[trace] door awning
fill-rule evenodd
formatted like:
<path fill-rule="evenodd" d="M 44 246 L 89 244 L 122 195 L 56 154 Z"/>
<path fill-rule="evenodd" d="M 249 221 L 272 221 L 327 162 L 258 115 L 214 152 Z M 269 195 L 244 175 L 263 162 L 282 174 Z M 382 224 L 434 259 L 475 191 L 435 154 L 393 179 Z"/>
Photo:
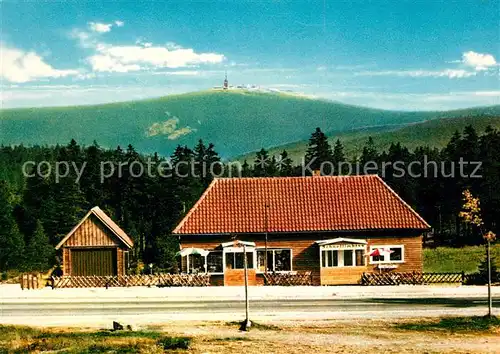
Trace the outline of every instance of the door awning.
<path fill-rule="evenodd" d="M 209 251 L 203 249 L 197 248 L 185 248 L 175 254 L 178 256 L 180 256 L 182 257 L 190 255 L 200 255 L 204 257 L 205 257 L 208 255 Z"/>
<path fill-rule="evenodd" d="M 332 244 L 345 243 L 366 245 L 368 241 L 360 239 L 344 238 L 335 238 L 333 239 L 321 240 L 315 241 L 319 246 L 332 245 Z"/>
<path fill-rule="evenodd" d="M 221 242 L 221 246 L 222 248 L 231 247 L 241 247 L 245 246 L 248 247 L 254 247 L 256 246 L 255 242 L 245 241 L 236 240 L 228 242 L 222 243 Z"/>

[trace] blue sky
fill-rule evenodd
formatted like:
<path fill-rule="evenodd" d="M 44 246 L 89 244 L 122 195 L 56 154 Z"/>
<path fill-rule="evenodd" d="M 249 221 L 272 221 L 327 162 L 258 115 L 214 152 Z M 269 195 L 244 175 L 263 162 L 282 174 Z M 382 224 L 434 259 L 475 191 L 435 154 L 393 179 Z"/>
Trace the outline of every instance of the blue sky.
<path fill-rule="evenodd" d="M 206 89 L 221 84 L 226 70 L 231 84 L 253 84 L 261 87 L 292 91 L 353 104 L 390 109 L 415 110 L 449 109 L 500 103 L 499 65 L 500 55 L 500 2 L 496 0 L 470 1 L 347 1 L 328 0 L 310 1 L 235 0 L 231 1 L 22 1 L 2 0 L 0 4 L 1 27 L 0 50 L 0 93 L 3 107 L 87 104 L 145 98 Z"/>

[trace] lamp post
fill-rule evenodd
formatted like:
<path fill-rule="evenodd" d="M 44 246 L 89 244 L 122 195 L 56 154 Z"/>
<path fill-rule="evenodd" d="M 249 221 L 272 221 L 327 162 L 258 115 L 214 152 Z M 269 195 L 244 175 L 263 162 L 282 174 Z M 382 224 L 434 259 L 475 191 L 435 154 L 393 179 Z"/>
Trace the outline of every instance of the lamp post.
<path fill-rule="evenodd" d="M 249 308 L 248 287 L 248 266 L 247 261 L 246 246 L 247 245 L 243 244 L 244 262 L 244 274 L 245 294 L 245 322 L 243 326 L 242 326 L 244 330 L 248 330 L 248 329 L 251 325 L 251 323 L 249 319 Z"/>
<path fill-rule="evenodd" d="M 490 231 L 483 236 L 486 241 L 487 258 L 488 276 L 488 317 L 492 318 L 492 310 L 493 304 L 492 305 L 491 283 L 491 279 L 492 275 L 491 268 L 491 257 L 490 253 L 491 253 L 490 249 L 491 243 L 492 242 L 496 239 L 496 235 L 491 231 Z"/>
<path fill-rule="evenodd" d="M 265 250 L 264 263 L 265 261 L 264 270 L 265 274 L 267 277 L 268 265 L 268 210 L 269 206 L 266 202 L 265 207 Z"/>
<path fill-rule="evenodd" d="M 248 246 L 255 247 L 255 242 L 235 241 L 235 246 L 238 245 L 243 247 L 244 265 L 244 275 L 245 297 L 245 320 L 241 323 L 240 330 L 243 331 L 248 331 L 251 325 L 251 322 L 249 318 L 249 307 L 248 284 L 248 265 L 246 247 Z"/>

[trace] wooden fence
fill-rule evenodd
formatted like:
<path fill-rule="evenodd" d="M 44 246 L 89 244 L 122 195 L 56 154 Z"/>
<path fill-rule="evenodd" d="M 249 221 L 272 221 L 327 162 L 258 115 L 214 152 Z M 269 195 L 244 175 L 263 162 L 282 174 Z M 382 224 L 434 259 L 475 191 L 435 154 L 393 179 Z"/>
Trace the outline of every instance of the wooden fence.
<path fill-rule="evenodd" d="M 44 281 L 40 273 L 24 273 L 19 276 L 19 282 L 23 290 L 26 289 L 39 289 L 45 286 L 46 281 Z"/>
<path fill-rule="evenodd" d="M 361 285 L 408 285 L 431 284 L 454 283 L 459 283 L 464 284 L 467 280 L 468 275 L 464 273 L 432 273 L 410 272 L 402 273 L 404 272 L 392 272 L 388 273 L 363 273 L 361 280 Z"/>
<path fill-rule="evenodd" d="M 312 285 L 312 272 L 308 271 L 307 272 L 287 273 L 271 273 L 263 274 L 264 278 L 265 285 L 284 286 L 295 286 Z"/>
<path fill-rule="evenodd" d="M 101 287 L 120 287 L 143 286 L 174 287 L 189 287 L 210 286 L 210 275 L 206 274 L 166 274 L 145 275 L 111 276 L 71 276 L 51 277 L 51 284 L 52 288 L 78 288 Z"/>

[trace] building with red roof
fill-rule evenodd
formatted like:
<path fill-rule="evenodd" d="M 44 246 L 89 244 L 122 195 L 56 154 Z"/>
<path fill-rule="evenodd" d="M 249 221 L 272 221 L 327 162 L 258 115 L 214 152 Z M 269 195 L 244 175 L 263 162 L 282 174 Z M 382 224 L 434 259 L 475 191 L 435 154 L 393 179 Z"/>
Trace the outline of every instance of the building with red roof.
<path fill-rule="evenodd" d="M 243 251 L 241 247 L 236 247 L 233 240 L 254 242 L 256 247 L 246 247 L 250 284 L 259 284 L 263 281 L 262 272 L 291 272 L 312 271 L 313 283 L 318 285 L 339 284 L 357 284 L 364 272 L 399 271 L 422 271 L 422 234 L 430 229 L 429 225 L 377 175 L 356 176 L 268 177 L 264 178 L 216 178 L 172 233 L 179 236 L 181 253 L 183 249 L 182 272 L 206 272 L 211 274 L 214 283 L 229 285 L 243 285 Z"/>

